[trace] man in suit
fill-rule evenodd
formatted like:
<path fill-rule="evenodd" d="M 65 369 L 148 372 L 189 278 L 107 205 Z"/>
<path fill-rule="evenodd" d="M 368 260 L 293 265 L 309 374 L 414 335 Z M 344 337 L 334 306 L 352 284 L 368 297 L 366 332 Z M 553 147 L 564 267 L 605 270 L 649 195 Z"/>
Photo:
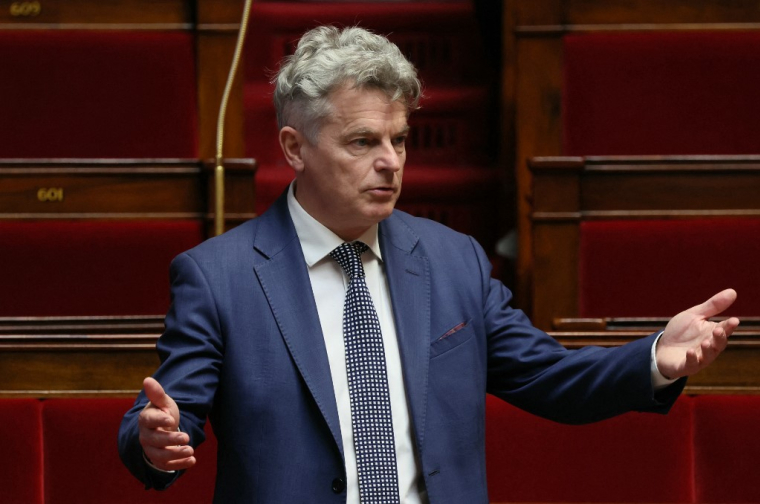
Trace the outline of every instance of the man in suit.
<path fill-rule="evenodd" d="M 209 416 L 218 440 L 217 502 L 322 502 L 487 503 L 484 445 L 485 396 L 487 391 L 536 414 L 562 422 L 581 423 L 607 418 L 630 410 L 666 412 L 683 388 L 684 378 L 711 363 L 739 322 L 734 317 L 718 324 L 706 320 L 727 308 L 737 295 L 730 289 L 673 318 L 663 332 L 615 349 L 587 348 L 570 352 L 530 324 L 524 314 L 509 307 L 511 292 L 491 277 L 487 256 L 473 239 L 440 225 L 393 209 L 401 190 L 408 116 L 417 106 L 421 92 L 414 68 L 387 39 L 357 28 L 321 27 L 306 33 L 277 74 L 275 96 L 283 154 L 295 172 L 295 180 L 268 212 L 179 256 L 172 262 L 172 304 L 158 348 L 162 363 L 124 419 L 119 436 L 120 455 L 131 471 L 149 487 L 164 489 L 195 462 L 193 447 L 203 441 L 203 425 Z M 357 364 L 352 324 L 357 308 L 348 301 L 360 295 L 372 314 L 361 330 L 371 326 L 375 350 L 370 365 Z M 362 273 L 349 273 L 337 251 L 356 250 Z M 368 419 L 362 409 L 367 405 L 382 411 Z M 377 387 L 357 392 L 357 382 Z"/>

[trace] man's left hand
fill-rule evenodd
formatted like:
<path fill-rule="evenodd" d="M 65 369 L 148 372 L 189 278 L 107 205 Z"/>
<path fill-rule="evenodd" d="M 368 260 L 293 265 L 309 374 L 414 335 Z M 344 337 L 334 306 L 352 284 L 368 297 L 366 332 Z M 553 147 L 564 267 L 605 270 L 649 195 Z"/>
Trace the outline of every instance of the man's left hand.
<path fill-rule="evenodd" d="M 719 322 L 713 322 L 707 319 L 716 316 L 727 309 L 735 300 L 738 294 L 732 289 L 726 289 L 710 298 L 705 302 L 680 313 L 669 321 L 657 345 L 656 354 L 657 366 L 661 374 L 671 379 L 692 375 L 712 363 L 726 347 L 728 338 L 740 323 L 735 316 Z"/>

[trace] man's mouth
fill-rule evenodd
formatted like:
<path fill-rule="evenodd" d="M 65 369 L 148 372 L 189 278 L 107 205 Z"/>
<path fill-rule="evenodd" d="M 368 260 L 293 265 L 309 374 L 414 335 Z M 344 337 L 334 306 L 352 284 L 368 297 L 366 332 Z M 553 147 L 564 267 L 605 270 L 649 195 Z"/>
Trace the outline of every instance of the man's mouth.
<path fill-rule="evenodd" d="M 379 187 L 374 187 L 370 189 L 369 188 L 369 192 L 377 195 L 391 195 L 395 193 L 395 188 L 392 186 L 377 186 Z"/>

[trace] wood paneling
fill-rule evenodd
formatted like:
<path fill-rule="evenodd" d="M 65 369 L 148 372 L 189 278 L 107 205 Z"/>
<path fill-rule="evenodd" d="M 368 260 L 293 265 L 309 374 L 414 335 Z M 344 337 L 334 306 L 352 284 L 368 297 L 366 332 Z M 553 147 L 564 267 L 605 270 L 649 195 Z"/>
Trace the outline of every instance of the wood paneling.
<path fill-rule="evenodd" d="M 0 219 L 90 219 L 94 218 L 165 219 L 191 219 L 212 220 L 214 207 L 213 194 L 213 165 L 211 161 L 161 159 L 149 160 L 124 159 L 114 160 L 82 159 L 33 160 L 0 160 L 0 173 L 3 179 L 3 197 L 0 201 Z M 257 163 L 250 159 L 224 160 L 228 170 L 226 208 L 229 213 L 226 218 L 231 226 L 254 216 L 254 177 Z M 52 189 L 54 198 L 47 198 L 46 193 Z"/>
<path fill-rule="evenodd" d="M 0 29 L 159 29 L 188 29 L 192 26 L 194 15 L 193 2 L 186 0 L 113 0 L 109 1 L 95 0 L 40 0 L 36 1 L 25 1 L 3 2 L 0 6 Z"/>
<path fill-rule="evenodd" d="M 115 396 L 134 397 L 142 386 L 142 378 L 151 375 L 159 363 L 154 344 L 163 330 L 163 317 L 54 317 L 28 318 L 0 318 L 0 397 L 82 397 Z"/>

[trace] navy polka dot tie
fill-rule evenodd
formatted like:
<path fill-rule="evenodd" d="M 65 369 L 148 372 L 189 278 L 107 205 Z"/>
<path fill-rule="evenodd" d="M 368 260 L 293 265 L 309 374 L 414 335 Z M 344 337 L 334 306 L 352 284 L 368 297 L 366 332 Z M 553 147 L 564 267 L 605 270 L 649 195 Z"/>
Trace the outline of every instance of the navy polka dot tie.
<path fill-rule="evenodd" d="M 360 256 L 369 247 L 361 241 L 343 244 L 331 252 L 331 257 L 337 261 L 349 278 L 349 283 L 344 308 L 343 324 L 349 392 L 361 503 L 399 503 L 399 497 L 393 428 L 384 349 L 380 325 L 365 279 L 365 275 Z"/>

